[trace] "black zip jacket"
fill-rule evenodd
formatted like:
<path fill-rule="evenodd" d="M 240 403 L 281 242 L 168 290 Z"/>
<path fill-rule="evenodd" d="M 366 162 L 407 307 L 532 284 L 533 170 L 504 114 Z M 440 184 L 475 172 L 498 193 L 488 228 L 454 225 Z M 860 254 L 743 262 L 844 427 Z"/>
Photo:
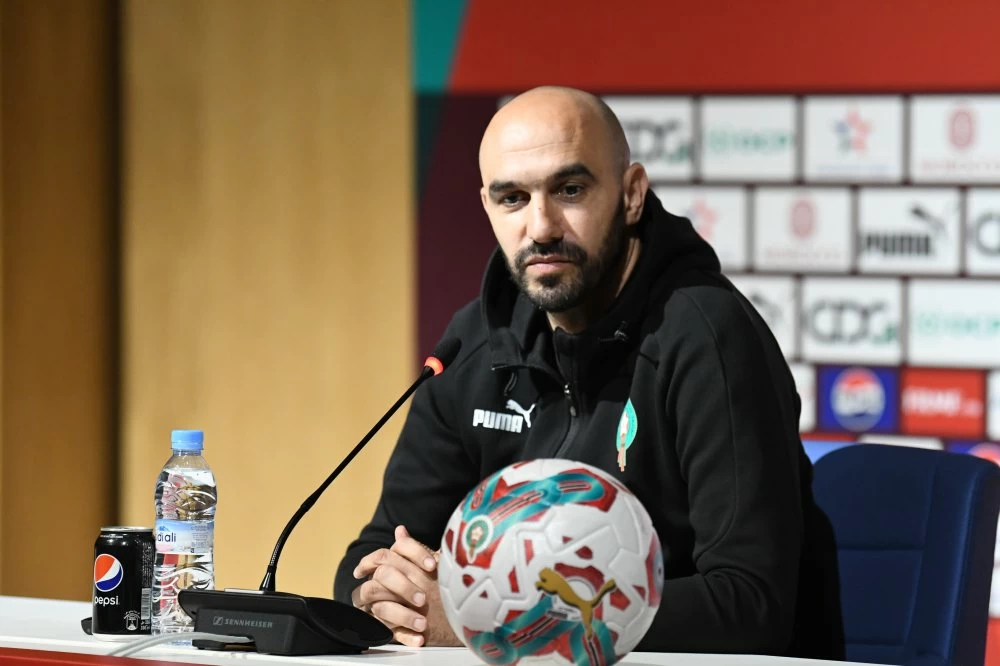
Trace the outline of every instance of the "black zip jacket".
<path fill-rule="evenodd" d="M 638 651 L 760 653 L 837 659 L 844 655 L 832 530 L 811 496 L 811 467 L 798 435 L 800 403 L 790 371 L 769 329 L 748 301 L 721 274 L 716 254 L 685 219 L 668 214 L 650 191 L 638 227 L 642 250 L 628 282 L 603 319 L 581 334 L 552 331 L 545 316 L 517 291 L 499 249 L 489 262 L 480 298 L 456 313 L 444 336 L 462 339 L 462 351 L 447 372 L 423 385 L 416 393 L 399 440 L 386 469 L 382 494 L 373 518 L 348 549 L 335 578 L 335 597 L 346 602 L 357 584 L 351 572 L 365 554 L 393 543 L 393 528 L 401 523 L 421 542 L 437 548 L 452 511 L 481 479 L 515 461 L 553 457 L 573 459 L 604 469 L 625 483 L 647 509 L 662 543 L 666 579 L 660 608 Z M 623 472 L 619 470 L 616 437 L 622 410 L 630 399 L 638 426 Z"/>

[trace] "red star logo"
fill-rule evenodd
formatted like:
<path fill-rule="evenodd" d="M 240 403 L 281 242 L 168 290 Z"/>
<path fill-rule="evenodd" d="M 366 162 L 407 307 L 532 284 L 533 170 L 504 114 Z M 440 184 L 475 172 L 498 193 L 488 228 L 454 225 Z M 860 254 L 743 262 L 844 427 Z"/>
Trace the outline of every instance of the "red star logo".
<path fill-rule="evenodd" d="M 690 216 L 698 233 L 707 241 L 711 241 L 714 234 L 714 228 L 718 219 L 718 215 L 717 211 L 709 207 L 703 199 L 697 199 L 694 203 L 690 212 Z"/>
<path fill-rule="evenodd" d="M 863 151 L 867 150 L 867 138 L 871 131 L 871 121 L 864 121 L 856 110 L 852 110 L 848 115 L 848 121 L 852 130 L 852 147 L 859 151 Z"/>

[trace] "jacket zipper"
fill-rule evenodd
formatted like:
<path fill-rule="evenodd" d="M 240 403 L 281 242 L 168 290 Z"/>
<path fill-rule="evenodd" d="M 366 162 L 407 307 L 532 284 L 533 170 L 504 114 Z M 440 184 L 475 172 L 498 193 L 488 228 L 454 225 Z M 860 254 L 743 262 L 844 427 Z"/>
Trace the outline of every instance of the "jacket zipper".
<path fill-rule="evenodd" d="M 573 392 L 573 387 L 571 383 L 566 383 L 563 388 L 563 392 L 568 404 L 569 412 L 569 421 L 567 429 L 562 441 L 557 448 L 553 457 L 558 457 L 568 449 L 578 429 L 580 420 L 576 399 Z"/>
<path fill-rule="evenodd" d="M 572 383 L 565 382 L 563 386 L 563 393 L 568 405 L 569 417 L 569 423 L 565 434 L 553 455 L 557 456 L 564 452 L 568 447 L 579 426 L 579 412 L 576 398 L 573 391 Z M 491 366 L 491 370 L 495 371 L 507 369 L 514 367 L 521 367 L 540 371 L 559 382 L 564 382 L 561 377 L 544 366 L 531 364 L 516 365 L 512 364 L 497 364 Z"/>
<path fill-rule="evenodd" d="M 565 383 L 563 391 L 568 403 L 570 416 L 575 418 L 578 414 L 578 412 L 575 399 L 572 391 L 572 387 L 570 383 Z"/>

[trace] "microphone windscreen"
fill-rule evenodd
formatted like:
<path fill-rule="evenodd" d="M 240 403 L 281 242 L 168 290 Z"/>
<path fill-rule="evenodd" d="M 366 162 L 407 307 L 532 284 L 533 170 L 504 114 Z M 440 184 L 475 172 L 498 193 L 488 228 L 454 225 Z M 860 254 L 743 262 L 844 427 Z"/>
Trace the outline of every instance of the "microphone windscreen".
<path fill-rule="evenodd" d="M 437 345 L 432 353 L 432 357 L 438 359 L 442 366 L 442 370 L 452 363 L 457 356 L 462 345 L 460 339 L 456 338 L 448 338 L 443 340 Z"/>

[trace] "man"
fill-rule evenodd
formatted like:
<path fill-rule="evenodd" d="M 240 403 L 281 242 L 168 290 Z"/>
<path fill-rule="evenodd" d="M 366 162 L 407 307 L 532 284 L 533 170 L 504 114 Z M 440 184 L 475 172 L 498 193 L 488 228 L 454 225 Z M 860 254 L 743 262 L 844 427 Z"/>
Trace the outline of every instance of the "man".
<path fill-rule="evenodd" d="M 721 274 L 717 256 L 686 220 L 668 214 L 650 189 L 643 166 L 630 163 L 627 141 L 613 112 L 595 96 L 571 89 L 539 88 L 520 95 L 495 113 L 480 147 L 481 199 L 500 246 L 487 267 L 480 299 L 456 313 L 444 337 L 460 337 L 463 350 L 448 371 L 419 390 L 386 471 L 382 496 L 373 519 L 347 551 L 334 583 L 337 597 L 367 611 L 392 628 L 397 641 L 410 646 L 460 644 L 445 620 L 435 579 L 435 551 L 452 510 L 481 479 L 515 461 L 549 457 L 568 458 L 600 467 L 623 481 L 646 507 L 662 542 L 666 578 L 659 612 L 638 650 L 764 653 L 837 658 L 843 653 L 832 532 L 811 497 L 811 467 L 798 438 L 799 400 L 784 357 L 760 316 Z M 525 425 L 516 433 L 474 416 L 475 411 L 523 415 Z M 624 410 L 639 426 L 627 451 L 618 445 L 618 428 Z"/>

